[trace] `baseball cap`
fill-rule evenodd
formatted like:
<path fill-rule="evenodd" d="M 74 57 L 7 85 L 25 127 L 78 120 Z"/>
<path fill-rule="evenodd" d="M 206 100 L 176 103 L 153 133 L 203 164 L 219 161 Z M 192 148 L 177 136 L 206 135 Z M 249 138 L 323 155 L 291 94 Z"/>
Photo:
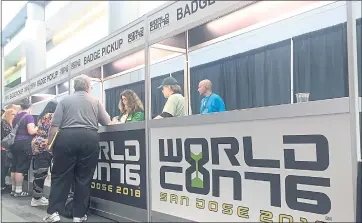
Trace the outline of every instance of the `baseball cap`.
<path fill-rule="evenodd" d="M 162 82 L 162 84 L 158 87 L 159 89 L 163 87 L 163 86 L 172 85 L 178 85 L 178 83 L 176 79 L 170 76 L 171 77 L 166 77 Z"/>

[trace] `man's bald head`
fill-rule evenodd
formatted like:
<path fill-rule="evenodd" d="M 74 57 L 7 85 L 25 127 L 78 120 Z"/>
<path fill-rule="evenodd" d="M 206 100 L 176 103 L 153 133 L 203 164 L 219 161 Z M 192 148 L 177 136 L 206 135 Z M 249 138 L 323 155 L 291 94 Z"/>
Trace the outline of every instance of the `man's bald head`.
<path fill-rule="evenodd" d="M 212 82 L 210 80 L 206 79 L 201 81 L 200 80 L 198 90 L 200 94 L 200 95 L 207 96 L 211 94 L 212 92 Z"/>

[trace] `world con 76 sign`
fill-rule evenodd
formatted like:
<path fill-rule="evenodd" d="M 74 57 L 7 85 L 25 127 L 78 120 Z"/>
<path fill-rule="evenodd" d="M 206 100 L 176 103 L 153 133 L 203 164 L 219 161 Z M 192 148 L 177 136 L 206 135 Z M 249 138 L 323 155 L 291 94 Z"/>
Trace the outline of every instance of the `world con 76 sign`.
<path fill-rule="evenodd" d="M 337 221 L 347 221 L 353 219 L 353 195 L 352 191 L 348 121 L 348 115 L 333 116 L 333 121 L 328 120 L 332 117 L 317 117 L 271 120 L 222 124 L 217 124 L 210 126 L 175 127 L 158 129 L 151 129 L 152 150 L 159 153 L 152 153 L 152 209 L 155 211 L 195 221 L 296 222 Z"/>
<path fill-rule="evenodd" d="M 99 158 L 96 170 L 95 171 L 91 185 L 91 196 L 119 203 L 130 206 L 146 209 L 147 205 L 146 180 L 146 164 L 145 141 L 145 132 L 144 128 L 139 130 L 135 130 L 116 132 L 110 132 L 100 133 L 100 144 Z"/>

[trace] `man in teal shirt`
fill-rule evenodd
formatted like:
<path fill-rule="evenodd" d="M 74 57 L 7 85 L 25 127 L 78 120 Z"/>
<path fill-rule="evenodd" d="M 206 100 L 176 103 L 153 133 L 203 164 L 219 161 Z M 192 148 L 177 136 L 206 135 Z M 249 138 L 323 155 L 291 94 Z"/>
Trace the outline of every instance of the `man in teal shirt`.
<path fill-rule="evenodd" d="M 225 111 L 225 105 L 223 99 L 218 95 L 212 92 L 212 82 L 209 80 L 205 79 L 200 82 L 198 87 L 198 91 L 202 97 L 203 95 L 204 97 L 201 101 L 200 110 L 200 114 L 205 114 L 217 112 L 221 112 Z"/>

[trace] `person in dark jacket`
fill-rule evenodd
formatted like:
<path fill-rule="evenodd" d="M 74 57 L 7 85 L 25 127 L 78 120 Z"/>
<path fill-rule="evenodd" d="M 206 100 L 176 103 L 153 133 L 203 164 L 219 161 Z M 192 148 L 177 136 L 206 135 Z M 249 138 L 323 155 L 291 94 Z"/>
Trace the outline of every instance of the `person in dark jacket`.
<path fill-rule="evenodd" d="M 120 95 L 121 98 L 119 104 L 120 115 L 113 118 L 112 123 L 113 124 L 127 123 L 134 122 L 144 121 L 144 108 L 142 102 L 134 91 L 130 90 L 124 90 Z"/>

